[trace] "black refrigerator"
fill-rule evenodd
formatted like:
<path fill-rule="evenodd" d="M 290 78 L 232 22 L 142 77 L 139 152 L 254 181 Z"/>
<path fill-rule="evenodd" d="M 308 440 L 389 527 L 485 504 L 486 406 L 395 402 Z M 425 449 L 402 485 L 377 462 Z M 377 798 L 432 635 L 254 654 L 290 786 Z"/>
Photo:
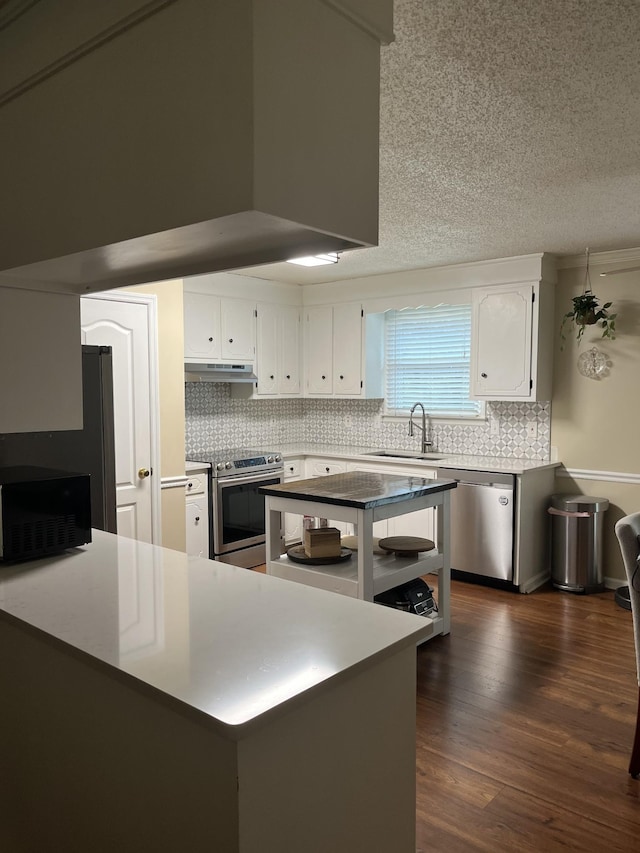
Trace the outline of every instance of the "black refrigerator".
<path fill-rule="evenodd" d="M 108 346 L 82 345 L 83 430 L 0 434 L 0 466 L 33 465 L 90 474 L 91 504 L 91 526 L 109 532 L 116 533 L 116 500 L 112 353 Z M 42 421 L 46 423 L 46 411 Z"/>

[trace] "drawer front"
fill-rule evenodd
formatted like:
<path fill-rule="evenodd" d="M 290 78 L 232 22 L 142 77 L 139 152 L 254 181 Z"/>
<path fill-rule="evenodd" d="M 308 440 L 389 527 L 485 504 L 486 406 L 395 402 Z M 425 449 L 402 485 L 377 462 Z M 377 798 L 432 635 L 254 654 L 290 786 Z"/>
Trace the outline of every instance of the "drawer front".
<path fill-rule="evenodd" d="M 310 477 L 315 477 L 326 476 L 339 473 L 346 473 L 346 463 L 326 460 L 312 460 L 308 463 L 307 476 Z"/>
<path fill-rule="evenodd" d="M 284 461 L 284 480 L 287 481 L 297 480 L 303 478 L 303 463 L 301 459 L 292 459 Z"/>
<path fill-rule="evenodd" d="M 188 481 L 185 487 L 185 492 L 187 495 L 196 494 L 203 494 L 206 489 L 206 473 L 191 474 L 187 473 Z"/>

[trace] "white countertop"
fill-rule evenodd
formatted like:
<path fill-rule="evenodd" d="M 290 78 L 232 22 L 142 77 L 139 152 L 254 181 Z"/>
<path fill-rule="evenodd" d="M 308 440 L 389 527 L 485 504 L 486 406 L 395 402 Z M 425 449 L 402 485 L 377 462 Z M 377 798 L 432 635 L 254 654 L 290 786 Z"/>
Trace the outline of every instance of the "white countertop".
<path fill-rule="evenodd" d="M 93 530 L 93 543 L 52 558 L 14 565 L 0 565 L 0 616 L 11 616 L 93 658 L 116 673 L 167 696 L 206 716 L 205 720 L 230 738 L 240 737 L 267 716 L 287 711 L 293 701 L 304 701 L 305 694 L 323 689 L 332 681 L 396 650 L 422 641 L 432 633 L 432 623 L 420 617 L 258 573 Z"/>
<path fill-rule="evenodd" d="M 403 457 L 394 458 L 376 456 L 374 452 L 384 449 L 369 446 L 314 445 L 300 443 L 283 445 L 280 450 L 286 460 L 301 456 L 328 456 L 336 458 L 349 458 L 352 462 L 354 457 L 362 458 L 362 462 L 381 464 L 401 464 L 419 468 L 448 468 L 521 474 L 531 471 L 558 467 L 562 463 L 521 458 L 482 456 L 467 454 L 449 454 L 436 452 L 443 458 L 426 460 Z M 391 452 L 395 448 L 386 448 Z"/>
<path fill-rule="evenodd" d="M 195 462 L 187 460 L 185 463 L 185 471 L 187 474 L 201 471 L 205 471 L 211 467 L 210 463 L 201 461 Z"/>

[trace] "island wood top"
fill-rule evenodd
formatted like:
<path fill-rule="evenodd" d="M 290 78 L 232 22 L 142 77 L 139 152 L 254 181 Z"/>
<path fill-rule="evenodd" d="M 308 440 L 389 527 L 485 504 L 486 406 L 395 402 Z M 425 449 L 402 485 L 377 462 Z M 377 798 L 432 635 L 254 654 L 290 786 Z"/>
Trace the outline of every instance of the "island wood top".
<path fill-rule="evenodd" d="M 389 504 L 406 501 L 455 488 L 457 484 L 454 480 L 431 479 L 414 476 L 355 471 L 260 487 L 259 491 L 265 495 L 364 509 L 369 509 Z"/>

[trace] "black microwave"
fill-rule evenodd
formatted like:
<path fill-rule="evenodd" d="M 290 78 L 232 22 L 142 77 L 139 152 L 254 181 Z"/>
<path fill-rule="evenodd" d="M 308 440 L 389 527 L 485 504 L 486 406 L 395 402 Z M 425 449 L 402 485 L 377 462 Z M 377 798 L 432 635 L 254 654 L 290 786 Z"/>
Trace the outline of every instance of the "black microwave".
<path fill-rule="evenodd" d="M 91 542 L 90 475 L 32 466 L 0 467 L 0 561 L 16 561 L 33 559 L 53 554 Z"/>

